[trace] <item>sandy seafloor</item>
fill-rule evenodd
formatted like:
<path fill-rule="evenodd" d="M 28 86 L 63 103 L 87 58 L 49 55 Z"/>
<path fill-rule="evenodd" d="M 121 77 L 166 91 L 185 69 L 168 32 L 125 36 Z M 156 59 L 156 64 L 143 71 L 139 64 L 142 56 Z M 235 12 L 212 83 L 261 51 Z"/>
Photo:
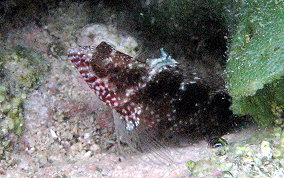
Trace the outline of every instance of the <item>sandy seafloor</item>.
<path fill-rule="evenodd" d="M 84 10 L 84 5 L 77 3 L 71 3 L 67 8 L 64 4 L 54 9 L 44 18 L 46 21 L 45 25 L 38 25 L 32 21 L 18 28 L 11 28 L 6 34 L 7 38 L 2 42 L 8 47 L 20 45 L 42 53 L 43 57 L 50 65 L 50 71 L 45 74 L 44 81 L 38 88 L 28 93 L 24 105 L 25 129 L 15 144 L 14 148 L 7 159 L 0 162 L 1 177 L 131 177 L 135 178 L 142 177 L 280 177 L 284 176 L 283 160 L 284 134 L 275 128 L 259 129 L 255 126 L 250 127 L 230 133 L 224 136 L 229 144 L 226 148 L 213 149 L 209 147 L 205 141 L 201 141 L 182 148 L 172 148 L 167 151 L 179 163 L 172 164 L 161 162 L 155 163 L 155 157 L 149 160 L 147 155 L 138 155 L 132 158 L 125 158 L 117 153 L 117 145 L 113 129 L 112 114 L 111 109 L 106 106 L 96 97 L 94 93 L 80 77 L 78 72 L 67 59 L 68 48 L 80 45 L 97 45 L 102 41 L 107 41 L 115 45 L 117 49 L 130 55 L 136 55 L 133 49 L 137 47 L 136 39 L 124 32 L 117 30 L 114 24 L 107 24 L 89 23 L 86 19 L 87 14 Z M 193 167 L 185 163 L 189 161 L 193 161 Z M 63 45 L 62 51 L 56 50 Z"/>

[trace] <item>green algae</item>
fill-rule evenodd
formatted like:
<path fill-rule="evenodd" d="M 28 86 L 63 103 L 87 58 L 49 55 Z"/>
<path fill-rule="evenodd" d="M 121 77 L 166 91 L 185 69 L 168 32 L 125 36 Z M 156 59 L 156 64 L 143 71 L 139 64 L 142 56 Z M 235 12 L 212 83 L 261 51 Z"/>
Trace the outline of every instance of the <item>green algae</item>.
<path fill-rule="evenodd" d="M 284 100 L 284 94 L 283 90 L 284 86 L 283 78 L 284 74 L 284 49 L 283 45 L 284 37 L 284 1 L 262 1 L 247 0 L 242 2 L 238 8 L 239 13 L 238 14 L 239 23 L 237 24 L 236 33 L 232 37 L 228 54 L 229 58 L 226 71 L 227 76 L 228 90 L 233 99 L 231 108 L 235 114 L 244 115 L 250 115 L 254 117 L 259 124 L 263 125 L 268 125 L 274 123 L 277 119 L 281 118 L 281 112 L 283 112 Z"/>
<path fill-rule="evenodd" d="M 284 86 L 284 79 L 280 79 L 282 80 L 277 80 L 271 83 L 266 85 L 261 89 L 256 92 L 255 95 L 251 96 L 237 98 L 233 98 L 233 103 L 232 107 L 231 107 L 236 114 L 247 114 L 252 116 L 255 118 L 257 122 L 264 126 L 270 124 L 281 124 L 283 120 L 281 113 L 283 112 L 284 106 L 284 94 L 283 90 Z"/>
<path fill-rule="evenodd" d="M 14 93 L 21 90 L 26 91 L 38 87 L 40 84 L 40 78 L 45 71 L 46 73 L 49 69 L 49 66 L 40 53 L 35 52 L 31 49 L 20 46 L 18 46 L 11 49 L 4 51 L 1 56 L 1 61 L 0 67 L 6 72 L 0 82 L 5 84 L 11 87 L 11 92 Z"/>
<path fill-rule="evenodd" d="M 11 137 L 19 137 L 22 132 L 24 128 L 24 120 L 23 109 L 22 105 L 25 98 L 25 94 L 21 94 L 23 95 L 9 97 L 9 98 L 0 104 L 1 107 L 0 112 L 0 119 L 1 117 L 0 124 L 0 149 L 2 152 L 0 151 L 0 159 L 5 157 L 6 152 L 5 154 L 6 149 L 9 149 L 13 145 L 15 140 Z"/>
<path fill-rule="evenodd" d="M 1 73 L 0 88 L 0 159 L 7 159 L 9 152 L 23 131 L 24 127 L 24 110 L 23 105 L 28 93 L 37 88 L 42 83 L 43 74 L 49 70 L 48 63 L 44 59 L 41 54 L 34 51 L 24 47 L 19 46 L 9 49 L 1 49 L 0 64 Z"/>

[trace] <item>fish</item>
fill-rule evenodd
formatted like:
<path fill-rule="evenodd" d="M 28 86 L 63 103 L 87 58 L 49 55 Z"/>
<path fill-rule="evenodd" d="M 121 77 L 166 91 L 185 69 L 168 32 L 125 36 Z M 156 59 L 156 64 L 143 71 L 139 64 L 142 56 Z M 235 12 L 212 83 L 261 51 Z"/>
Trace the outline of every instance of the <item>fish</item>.
<path fill-rule="evenodd" d="M 86 46 L 75 48 L 71 48 L 67 58 L 72 62 L 88 85 L 95 93 L 101 101 L 113 109 L 115 128 L 117 134 L 118 140 L 126 140 L 133 152 L 148 152 L 166 148 L 170 140 L 178 138 L 186 138 L 194 133 L 200 133 L 202 136 L 217 133 L 217 127 L 223 127 L 224 121 L 233 115 L 229 108 L 230 104 L 227 94 L 210 95 L 211 89 L 208 85 L 204 84 L 194 72 L 193 77 L 185 76 L 183 70 L 175 59 L 166 53 L 164 49 L 160 49 L 161 57 L 140 60 L 116 50 L 115 47 L 103 41 L 97 46 Z M 167 153 L 164 153 L 164 157 L 168 158 Z M 220 104 L 222 107 L 218 108 Z"/>
<path fill-rule="evenodd" d="M 141 62 L 121 52 L 115 50 L 114 47 L 104 42 L 102 42 L 95 48 L 91 46 L 87 47 L 83 47 L 76 50 L 71 50 L 68 56 L 69 60 L 73 63 L 90 88 L 94 90 L 99 99 L 112 108 L 121 115 L 121 119 L 125 120 L 127 130 L 132 130 L 136 129 L 141 125 L 148 127 L 154 127 L 156 123 L 164 119 L 170 120 L 174 120 L 174 109 L 172 105 L 174 92 L 178 89 L 182 77 L 176 69 L 177 62 L 169 56 L 162 50 L 162 57 Z M 163 85 L 169 85 L 165 88 L 158 88 Z M 162 117 L 159 113 L 163 113 L 166 117 Z M 162 99 L 162 107 L 161 104 L 161 100 Z"/>

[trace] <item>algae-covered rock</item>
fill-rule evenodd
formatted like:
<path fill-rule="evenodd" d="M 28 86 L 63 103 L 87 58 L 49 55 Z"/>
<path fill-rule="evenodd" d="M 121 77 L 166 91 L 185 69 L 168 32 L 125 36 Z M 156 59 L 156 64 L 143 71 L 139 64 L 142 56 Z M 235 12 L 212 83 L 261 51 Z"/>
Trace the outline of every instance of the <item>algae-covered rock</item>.
<path fill-rule="evenodd" d="M 243 97 L 237 97 L 233 98 L 233 103 L 232 107 L 231 107 L 236 114 L 248 114 L 254 117 L 259 124 L 266 125 L 276 123 L 277 125 L 281 125 L 283 120 L 282 115 L 284 107 L 284 79 L 279 79 L 281 80 L 276 80 L 270 84 L 266 84 L 263 88 L 257 91 L 256 91 L 255 95 L 251 96 Z"/>
<path fill-rule="evenodd" d="M 239 20 L 237 27 L 236 32 L 232 37 L 228 54 L 229 56 L 226 73 L 227 74 L 228 90 L 233 99 L 232 107 L 231 107 L 235 114 L 246 115 L 250 115 L 254 117 L 258 123 L 266 125 L 272 123 L 275 119 L 279 118 L 284 107 L 284 82 L 283 78 L 284 74 L 284 48 L 283 44 L 284 40 L 284 1 L 267 1 L 263 0 L 259 1 L 251 0 L 247 0 L 240 3 L 237 16 Z"/>
<path fill-rule="evenodd" d="M 20 136 L 23 130 L 24 126 L 24 120 L 23 109 L 22 105 L 25 98 L 25 94 L 20 95 L 16 96 L 8 96 L 7 93 L 1 93 L 1 95 L 6 95 L 5 100 L 6 101 L 1 102 L 0 115 L 1 120 L 0 121 L 0 159 L 6 159 L 6 153 L 7 155 L 6 149 L 9 149 L 13 145 L 16 140 L 16 137 Z"/>
<path fill-rule="evenodd" d="M 0 83 L 11 87 L 11 92 L 14 93 L 21 90 L 26 91 L 30 89 L 35 88 L 40 84 L 40 76 L 49 69 L 49 65 L 42 56 L 42 55 L 30 49 L 21 46 L 17 46 L 9 50 L 3 51 L 0 56 L 1 60 L 0 64 L 1 72 L 3 76 L 1 79 Z"/>
<path fill-rule="evenodd" d="M 1 50 L 0 61 L 0 76 L 1 74 L 0 83 L 0 159 L 8 159 L 7 156 L 9 155 L 7 150 L 13 147 L 13 145 L 22 132 L 24 128 L 24 111 L 23 104 L 29 92 L 38 87 L 40 83 L 44 73 L 48 71 L 48 64 L 40 54 L 30 49 L 23 47 L 19 46 L 11 49 Z"/>

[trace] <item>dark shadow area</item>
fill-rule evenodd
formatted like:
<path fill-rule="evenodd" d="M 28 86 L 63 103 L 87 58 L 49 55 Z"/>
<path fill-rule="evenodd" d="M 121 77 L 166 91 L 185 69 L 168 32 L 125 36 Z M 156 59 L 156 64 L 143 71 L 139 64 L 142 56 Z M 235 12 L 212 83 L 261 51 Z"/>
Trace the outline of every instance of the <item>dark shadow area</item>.
<path fill-rule="evenodd" d="M 184 57 L 189 60 L 200 59 L 203 52 L 216 53 L 220 56 L 219 62 L 223 65 L 225 65 L 226 58 L 224 57 L 227 49 L 227 41 L 224 37 L 228 35 L 228 30 L 219 15 L 217 10 L 210 6 L 210 4 L 205 4 L 201 6 L 195 5 L 192 7 L 195 9 L 188 9 L 193 12 L 186 13 L 186 10 L 182 9 L 179 15 L 178 9 L 174 11 L 165 7 L 168 4 L 159 3 L 158 1 L 154 1 L 148 4 L 139 0 L 128 1 L 130 0 L 104 0 L 106 1 L 101 1 L 104 7 L 112 9 L 116 14 L 116 25 L 122 30 L 127 31 L 136 37 L 141 42 L 142 50 L 145 51 L 150 51 L 154 52 L 160 48 L 164 48 L 175 57 Z M 185 8 L 189 8 L 192 4 L 188 3 Z"/>

